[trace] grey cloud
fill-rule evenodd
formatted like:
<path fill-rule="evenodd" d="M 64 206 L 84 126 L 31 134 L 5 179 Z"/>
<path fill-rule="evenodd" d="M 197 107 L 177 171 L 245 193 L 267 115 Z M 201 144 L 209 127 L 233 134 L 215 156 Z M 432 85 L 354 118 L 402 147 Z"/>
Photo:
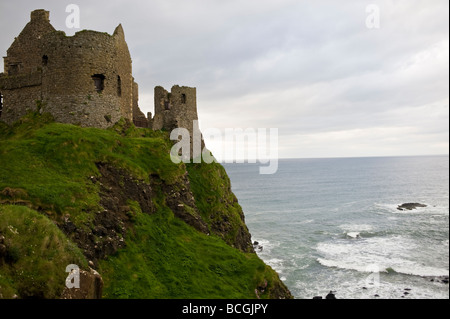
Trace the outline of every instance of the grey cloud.
<path fill-rule="evenodd" d="M 448 90 L 448 45 L 449 3 L 445 0 L 427 1 L 423 0 L 401 1 L 376 0 L 370 2 L 378 5 L 381 13 L 381 29 L 368 29 L 365 25 L 367 2 L 354 0 L 342 1 L 253 0 L 237 1 L 210 0 L 96 1 L 75 1 L 82 11 L 82 27 L 112 33 L 118 23 L 122 23 L 133 60 L 134 75 L 140 86 L 141 106 L 144 111 L 152 111 L 151 98 L 154 86 L 188 85 L 197 87 L 199 114 L 205 125 L 216 127 L 280 127 L 280 144 L 286 154 L 298 154 L 291 142 L 297 134 L 324 136 L 346 130 L 381 131 L 386 127 L 402 129 L 405 141 L 418 140 L 417 149 L 428 149 L 425 144 L 448 145 Z M 44 1 L 18 0 L 0 3 L 0 28 L 5 31 L 0 36 L 0 50 L 4 52 L 27 21 L 30 11 L 39 7 L 51 10 L 51 20 L 55 27 L 70 33 L 74 30 L 65 30 L 64 22 L 66 17 L 64 1 Z M 355 136 L 344 143 L 364 144 Z M 310 149 L 310 156 L 317 155 L 320 143 Z M 387 150 L 388 146 L 381 145 L 372 149 Z M 405 128 L 416 127 L 414 135 Z M 329 148 L 328 144 L 322 141 L 324 149 Z M 362 147 L 360 156 L 366 155 Z"/>

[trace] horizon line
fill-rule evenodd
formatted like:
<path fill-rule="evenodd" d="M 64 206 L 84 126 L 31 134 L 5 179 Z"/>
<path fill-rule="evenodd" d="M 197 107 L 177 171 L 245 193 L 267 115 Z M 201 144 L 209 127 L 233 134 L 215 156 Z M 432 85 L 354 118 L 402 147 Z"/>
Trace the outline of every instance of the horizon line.
<path fill-rule="evenodd" d="M 320 157 L 284 157 L 276 158 L 262 159 L 263 161 L 284 160 L 307 159 L 339 159 L 372 158 L 394 158 L 399 157 L 397 158 L 404 157 L 449 157 L 449 154 L 423 154 L 421 155 L 383 155 L 361 156 L 342 156 Z M 258 163 L 261 159 L 233 159 L 233 162 L 226 163 L 231 159 L 225 159 L 221 160 L 215 159 L 221 164 L 254 164 Z M 257 162 L 254 163 L 248 163 L 249 160 Z M 234 163 L 239 162 L 241 163 Z"/>

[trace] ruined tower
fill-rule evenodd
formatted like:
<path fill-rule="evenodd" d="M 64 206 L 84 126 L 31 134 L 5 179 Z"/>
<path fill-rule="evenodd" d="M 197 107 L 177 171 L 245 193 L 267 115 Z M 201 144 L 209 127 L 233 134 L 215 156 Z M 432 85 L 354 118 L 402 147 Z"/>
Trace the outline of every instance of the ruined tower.
<path fill-rule="evenodd" d="M 159 86 L 155 88 L 155 114 L 153 119 L 150 112 L 147 118 L 138 107 L 138 86 L 132 75 L 132 62 L 121 24 L 111 34 L 87 30 L 79 31 L 73 36 L 66 36 L 64 32 L 55 30 L 50 23 L 48 10 L 36 10 L 31 13 L 31 19 L 7 51 L 7 55 L 4 59 L 4 73 L 0 73 L 0 120 L 12 125 L 29 111 L 50 112 L 57 122 L 76 124 L 83 126 L 106 128 L 123 118 L 133 121 L 136 126 L 169 131 L 175 128 L 186 128 L 193 137 L 194 129 L 198 129 L 197 122 L 196 88 L 174 85 L 170 92 Z"/>
<path fill-rule="evenodd" d="M 4 73 L 0 73 L 0 119 L 10 124 L 17 120 L 31 110 L 51 113 L 56 121 L 103 128 L 111 126 L 122 117 L 133 121 L 133 112 L 138 113 L 137 98 L 137 86 L 132 76 L 132 63 L 121 24 L 117 27 L 112 35 L 94 31 L 83 30 L 70 37 L 61 31 L 56 31 L 50 23 L 48 10 L 36 10 L 31 13 L 31 19 L 7 51 L 7 55 L 4 59 Z"/>
<path fill-rule="evenodd" d="M 157 130 L 162 129 L 170 131 L 175 128 L 179 128 L 180 127 L 185 128 L 192 132 L 194 120 L 198 120 L 196 100 L 196 88 L 174 85 L 170 92 L 159 86 L 155 87 L 154 93 L 155 107 L 155 113 L 153 121 L 153 129 Z"/>
<path fill-rule="evenodd" d="M 170 92 L 159 86 L 155 87 L 154 93 L 155 107 L 155 114 L 151 122 L 151 127 L 155 130 L 159 130 L 163 129 L 169 131 L 169 132 L 176 128 L 183 128 L 188 130 L 190 138 L 190 146 L 191 144 L 190 155 L 191 159 L 195 154 L 194 149 L 197 144 L 200 148 L 200 152 L 205 147 L 204 142 L 198 126 L 198 120 L 196 98 L 196 88 L 176 85 L 172 87 Z M 149 114 L 149 119 L 151 118 L 151 114 Z"/>

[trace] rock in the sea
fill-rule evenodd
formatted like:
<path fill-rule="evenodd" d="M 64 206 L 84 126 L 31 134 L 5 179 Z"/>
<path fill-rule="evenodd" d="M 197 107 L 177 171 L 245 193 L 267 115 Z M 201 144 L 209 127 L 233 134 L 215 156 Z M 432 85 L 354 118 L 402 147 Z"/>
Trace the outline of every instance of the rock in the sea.
<path fill-rule="evenodd" d="M 263 247 L 264 246 L 260 245 L 258 241 L 254 241 L 253 244 L 253 249 L 256 251 L 261 252 L 263 251 Z"/>
<path fill-rule="evenodd" d="M 333 291 L 330 291 L 325 298 L 326 299 L 336 299 L 335 295 Z"/>
<path fill-rule="evenodd" d="M 447 276 L 439 276 L 431 278 L 430 277 L 429 281 L 432 282 L 438 283 L 449 284 L 449 277 Z"/>
<path fill-rule="evenodd" d="M 321 296 L 315 296 L 311 299 L 323 299 L 323 297 Z"/>
<path fill-rule="evenodd" d="M 402 211 L 405 210 L 411 210 L 415 209 L 419 207 L 427 207 L 427 205 L 419 203 L 405 203 L 398 206 L 397 209 Z"/>

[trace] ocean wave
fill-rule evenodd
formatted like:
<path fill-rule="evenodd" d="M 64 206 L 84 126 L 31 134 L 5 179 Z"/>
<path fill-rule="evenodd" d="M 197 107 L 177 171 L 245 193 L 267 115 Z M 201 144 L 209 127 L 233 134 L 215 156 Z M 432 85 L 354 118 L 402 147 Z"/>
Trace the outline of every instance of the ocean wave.
<path fill-rule="evenodd" d="M 353 263 L 342 261 L 331 260 L 322 258 L 318 258 L 317 260 L 321 265 L 332 268 L 336 268 L 348 270 L 353 270 L 364 273 L 380 273 L 393 274 L 397 273 L 400 274 L 424 277 L 434 277 L 449 276 L 449 270 L 441 268 L 423 266 L 415 263 L 409 265 L 383 266 L 379 266 L 375 264 L 363 264 Z"/>
<path fill-rule="evenodd" d="M 261 238 L 253 239 L 254 244 L 256 241 L 259 245 L 254 245 L 256 251 L 259 257 L 264 260 L 264 262 L 273 268 L 277 272 L 280 274 L 283 273 L 284 269 L 283 260 L 273 257 L 271 252 L 275 248 L 279 247 L 281 243 L 271 241 Z"/>
<path fill-rule="evenodd" d="M 375 237 L 390 235 L 388 231 L 364 232 L 366 231 L 353 231 L 351 232 L 345 232 L 343 233 L 341 238 L 352 239 L 367 239 Z"/>
<path fill-rule="evenodd" d="M 350 232 L 346 233 L 346 237 L 347 235 L 348 237 L 356 239 L 361 238 L 360 232 Z"/>
<path fill-rule="evenodd" d="M 280 259 L 276 258 L 272 258 L 270 259 L 264 260 L 264 262 L 274 269 L 279 275 L 281 275 L 283 274 L 285 270 L 284 261 Z"/>
<path fill-rule="evenodd" d="M 338 226 L 341 229 L 345 231 L 353 232 L 357 231 L 360 232 L 362 231 L 369 232 L 373 230 L 373 226 L 368 224 L 343 224 Z"/>
<path fill-rule="evenodd" d="M 343 224 L 338 226 L 338 228 L 342 229 L 344 232 L 344 237 L 346 238 L 357 239 L 361 238 L 361 233 L 364 232 L 365 234 L 369 234 L 372 230 L 374 228 L 370 225 L 366 224 Z"/>
<path fill-rule="evenodd" d="M 316 249 L 320 257 L 316 259 L 322 266 L 351 270 L 367 273 L 375 272 L 392 273 L 400 273 L 408 275 L 423 276 L 445 276 L 449 273 L 448 269 L 427 265 L 425 260 L 418 254 L 414 254 L 423 249 L 418 245 L 409 239 L 399 236 L 391 236 L 387 237 L 375 237 L 359 240 L 347 240 L 339 239 L 332 242 L 322 242 L 317 245 Z"/>
<path fill-rule="evenodd" d="M 268 239 L 255 239 L 254 242 L 256 241 L 259 244 L 257 245 L 263 248 L 261 251 L 268 252 L 270 252 L 272 249 L 280 246 L 280 243 L 267 240 Z"/>
<path fill-rule="evenodd" d="M 343 238 L 358 239 L 375 237 L 380 236 L 385 236 L 387 235 L 387 231 L 383 230 L 384 231 L 376 231 L 372 225 L 364 224 L 345 224 L 343 225 L 338 226 L 340 229 L 344 230 L 342 239 Z"/>

